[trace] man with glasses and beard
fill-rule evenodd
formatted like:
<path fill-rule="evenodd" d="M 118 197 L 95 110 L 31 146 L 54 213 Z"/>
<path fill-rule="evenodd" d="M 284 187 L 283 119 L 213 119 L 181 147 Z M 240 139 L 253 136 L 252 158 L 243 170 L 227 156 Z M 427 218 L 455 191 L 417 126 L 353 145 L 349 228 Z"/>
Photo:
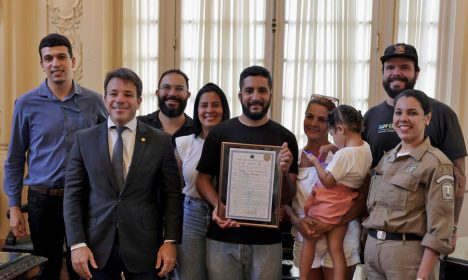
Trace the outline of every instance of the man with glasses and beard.
<path fill-rule="evenodd" d="M 416 83 L 420 70 L 418 63 L 418 55 L 416 49 L 411 45 L 400 43 L 390 46 L 385 49 L 384 55 L 380 58 L 382 62 L 383 86 L 388 95 L 385 101 L 380 104 L 369 109 L 364 116 L 363 123 L 364 129 L 362 138 L 370 144 L 373 158 L 373 162 L 372 167 L 375 167 L 382 157 L 384 153 L 394 148 L 400 141 L 392 126 L 392 121 L 394 110 L 394 99 L 398 94 L 407 89 L 413 89 Z M 432 118 L 425 131 L 425 135 L 429 136 L 432 145 L 440 150 L 452 161 L 454 168 L 454 173 L 457 184 L 455 196 L 455 222 L 452 246 L 455 247 L 456 239 L 456 230 L 463 201 L 466 181 L 465 170 L 465 158 L 467 154 L 465 143 L 458 119 L 454 111 L 447 105 L 437 100 L 431 98 L 432 108 Z"/>
<path fill-rule="evenodd" d="M 196 183 L 200 195 L 211 204 L 214 209 L 212 216 L 214 221 L 210 224 L 207 235 L 207 270 L 209 279 L 281 279 L 282 268 L 281 264 L 282 256 L 281 231 L 276 228 L 269 228 L 242 226 L 237 222 L 231 219 L 222 219 L 217 215 L 219 183 L 214 183 L 212 179 L 219 179 L 222 142 L 228 142 L 252 144 L 282 146 L 280 158 L 280 163 L 283 176 L 283 182 L 281 198 L 283 203 L 288 203 L 295 194 L 295 180 L 298 170 L 297 158 L 298 148 L 294 134 L 279 124 L 270 119 L 267 114 L 272 98 L 272 80 L 269 70 L 259 66 L 252 66 L 245 69 L 240 76 L 238 97 L 242 106 L 242 112 L 240 116 L 224 122 L 213 128 L 208 135 L 205 141 L 197 169 L 199 172 Z"/>
<path fill-rule="evenodd" d="M 143 122 L 149 125 L 162 130 L 166 133 L 172 136 L 172 143 L 175 147 L 175 138 L 181 136 L 188 135 L 194 133 L 193 125 L 193 121 L 189 116 L 184 113 L 187 103 L 187 101 L 191 94 L 189 91 L 188 77 L 185 73 L 178 69 L 170 69 L 163 73 L 160 78 L 156 92 L 156 96 L 158 97 L 158 104 L 159 110 L 145 116 L 139 116 L 138 119 Z"/>

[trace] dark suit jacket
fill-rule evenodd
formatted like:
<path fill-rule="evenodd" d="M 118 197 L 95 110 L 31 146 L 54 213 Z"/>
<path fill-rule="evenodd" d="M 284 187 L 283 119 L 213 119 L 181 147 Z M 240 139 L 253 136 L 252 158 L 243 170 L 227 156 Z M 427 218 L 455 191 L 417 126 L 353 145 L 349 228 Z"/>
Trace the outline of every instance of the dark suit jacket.
<path fill-rule="evenodd" d="M 138 121 L 133 156 L 123 189 L 120 193 L 113 172 L 109 154 L 107 122 L 88 129 L 77 132 L 69 158 L 66 175 L 64 202 L 64 215 L 68 245 L 72 245 L 85 242 L 92 252 L 99 268 L 103 268 L 109 257 L 117 229 L 120 245 L 120 249 L 126 268 L 133 272 L 145 272 L 154 268 L 157 252 L 163 239 L 181 241 L 182 229 L 182 204 L 181 181 L 170 138 L 160 131 Z"/>

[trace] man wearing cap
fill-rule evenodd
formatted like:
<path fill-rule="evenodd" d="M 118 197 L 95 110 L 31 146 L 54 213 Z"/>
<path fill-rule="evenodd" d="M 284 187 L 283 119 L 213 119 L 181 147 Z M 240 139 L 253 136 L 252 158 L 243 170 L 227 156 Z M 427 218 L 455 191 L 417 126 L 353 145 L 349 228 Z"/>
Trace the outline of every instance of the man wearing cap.
<path fill-rule="evenodd" d="M 413 89 L 417 80 L 420 69 L 418 63 L 418 55 L 416 49 L 411 45 L 401 43 L 389 46 L 385 50 L 384 55 L 380 58 L 382 62 L 383 86 L 387 94 L 387 99 L 380 104 L 369 109 L 364 116 L 363 122 L 364 128 L 363 139 L 370 144 L 373 158 L 373 162 L 372 167 L 375 167 L 382 157 L 385 152 L 389 151 L 401 141 L 393 129 L 392 123 L 394 107 L 394 98 L 401 92 L 407 89 Z M 465 158 L 467 154 L 466 148 L 462 132 L 455 112 L 447 105 L 437 100 L 431 98 L 432 106 L 432 118 L 429 124 L 426 128 L 425 133 L 430 139 L 432 145 L 439 149 L 452 161 L 454 168 L 454 173 L 458 187 L 455 196 L 455 220 L 454 233 L 456 232 L 459 217 L 463 201 L 466 181 L 465 172 Z M 455 247 L 456 235 L 454 234 L 453 246 Z"/>

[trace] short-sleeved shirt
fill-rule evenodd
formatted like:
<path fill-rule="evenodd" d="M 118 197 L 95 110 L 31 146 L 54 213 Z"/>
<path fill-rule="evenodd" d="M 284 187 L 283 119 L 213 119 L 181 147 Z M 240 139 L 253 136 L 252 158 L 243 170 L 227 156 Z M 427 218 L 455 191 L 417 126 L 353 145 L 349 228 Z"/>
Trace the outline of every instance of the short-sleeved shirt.
<path fill-rule="evenodd" d="M 222 142 L 228 142 L 252 144 L 281 146 L 284 142 L 288 142 L 288 146 L 294 158 L 288 173 L 298 174 L 298 146 L 294 135 L 288 130 L 281 125 L 271 120 L 262 126 L 254 127 L 250 127 L 242 124 L 237 117 L 220 124 L 211 130 L 206 139 L 197 169 L 199 172 L 218 177 L 220 165 Z M 211 223 L 207 235 L 208 238 L 224 242 L 247 244 L 272 244 L 281 242 L 281 231 L 278 229 L 265 228 L 242 226 L 238 228 L 221 229 L 216 223 Z M 217 180 L 217 190 L 219 185 L 219 180 Z"/>
<path fill-rule="evenodd" d="M 367 203 L 369 215 L 363 224 L 366 228 L 398 233 L 411 233 L 423 237 L 422 245 L 430 248 L 442 254 L 446 254 L 452 252 L 449 244 L 454 218 L 454 187 L 453 166 L 449 159 L 438 149 L 431 146 L 430 141 L 427 137 L 426 140 L 408 154 L 404 155 L 397 155 L 401 147 L 401 143 L 385 155 L 374 169 L 375 173 L 372 177 Z"/>
<path fill-rule="evenodd" d="M 187 196 L 194 198 L 201 198 L 201 197 L 197 190 L 196 185 L 196 179 L 198 172 L 196 169 L 198 163 L 203 149 L 204 139 L 199 137 L 194 134 L 178 137 L 175 139 L 177 152 L 182 162 L 182 173 L 184 181 L 183 193 Z"/>
<path fill-rule="evenodd" d="M 172 142 L 172 144 L 175 148 L 175 139 L 178 137 L 192 134 L 194 133 L 193 120 L 189 116 L 184 113 L 185 119 L 185 121 L 183 125 L 171 136 Z M 162 124 L 160 121 L 159 116 L 160 110 L 158 110 L 154 112 L 144 116 L 138 116 L 137 119 L 153 127 L 158 129 L 163 130 Z"/>
<path fill-rule="evenodd" d="M 292 202 L 292 209 L 300 219 L 305 217 L 304 208 L 304 203 L 309 196 L 319 179 L 315 167 L 299 167 L 299 172 L 297 176 L 296 186 L 297 190 Z M 360 229 L 360 221 L 356 219 L 349 222 L 347 231 L 343 241 L 343 247 L 345 252 L 346 261 L 348 266 L 360 263 L 359 255 L 360 239 L 361 230 Z M 327 264 L 332 262 L 328 250 L 327 242 L 325 237 L 318 239 L 316 246 L 315 258 L 313 268 L 321 266 L 331 267 Z M 300 257 L 300 248 L 302 248 L 303 238 L 295 226 L 291 227 L 291 233 L 294 238 L 294 264 L 299 268 Z M 324 163 L 328 164 L 333 156 L 333 155 L 330 151 Z M 299 156 L 302 152 L 302 149 L 299 154 Z M 321 258 L 318 261 L 317 258 Z"/>
<path fill-rule="evenodd" d="M 432 106 L 432 117 L 429 125 L 426 129 L 425 133 L 430 139 L 433 146 L 439 149 L 452 161 L 467 156 L 467 151 L 462 131 L 457 117 L 454 111 L 447 105 L 437 100 L 431 98 Z M 393 128 L 393 119 L 394 107 L 390 105 L 385 101 L 380 104 L 369 109 L 364 116 L 363 121 L 364 131 L 362 136 L 364 140 L 368 142 L 371 148 L 373 159 L 372 167 L 376 166 L 382 157 L 385 151 L 389 151 L 395 147 L 400 141 L 400 140 Z"/>
<path fill-rule="evenodd" d="M 372 160 L 371 152 L 368 143 L 364 142 L 362 145 L 353 147 L 344 147 L 340 149 L 334 154 L 333 158 L 326 168 L 327 172 L 331 173 L 338 184 L 342 184 L 353 189 L 357 189 L 361 187 L 367 174 L 368 174 Z"/>

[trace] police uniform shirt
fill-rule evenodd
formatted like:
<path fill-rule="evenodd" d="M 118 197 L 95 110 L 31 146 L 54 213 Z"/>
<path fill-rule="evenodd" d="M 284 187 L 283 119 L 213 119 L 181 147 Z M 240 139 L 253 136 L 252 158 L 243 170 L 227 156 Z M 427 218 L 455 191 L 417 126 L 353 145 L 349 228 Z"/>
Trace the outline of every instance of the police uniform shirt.
<path fill-rule="evenodd" d="M 425 141 L 406 155 L 396 155 L 401 147 L 401 142 L 392 151 L 386 153 L 374 170 L 367 202 L 369 217 L 362 223 L 366 228 L 398 233 L 412 233 L 424 238 L 420 245 L 428 247 L 442 254 L 447 254 L 451 252 L 449 242 L 452 232 L 454 217 L 454 190 L 453 167 L 449 159 L 439 150 L 431 146 L 429 138 L 426 137 Z"/>

